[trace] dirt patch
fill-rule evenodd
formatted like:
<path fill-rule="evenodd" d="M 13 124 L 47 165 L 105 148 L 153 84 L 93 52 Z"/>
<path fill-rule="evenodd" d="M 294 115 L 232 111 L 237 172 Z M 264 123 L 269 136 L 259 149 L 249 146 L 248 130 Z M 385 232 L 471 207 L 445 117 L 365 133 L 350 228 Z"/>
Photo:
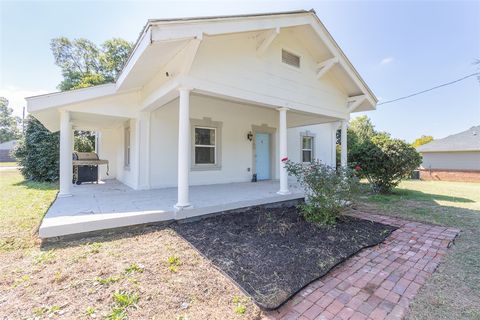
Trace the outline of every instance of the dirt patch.
<path fill-rule="evenodd" d="M 194 222 L 173 224 L 172 228 L 208 259 L 242 288 L 261 308 L 274 309 L 278 307 L 306 285 L 324 275 L 332 268 L 363 248 L 380 243 L 396 228 L 378 223 L 345 216 L 334 226 L 320 226 L 305 222 L 295 207 L 266 209 L 257 207 L 243 213 L 217 216 Z"/>
<path fill-rule="evenodd" d="M 258 319 L 261 311 L 247 296 L 188 244 L 184 239 L 168 228 L 146 228 L 136 233 L 123 232 L 108 236 L 98 236 L 67 243 L 60 243 L 39 249 L 35 248 L 0 253 L 0 319 L 104 319 L 108 316 L 122 318 L 122 312 L 130 319 Z M 115 298 L 116 292 L 130 299 L 132 304 L 124 308 L 119 308 Z"/>

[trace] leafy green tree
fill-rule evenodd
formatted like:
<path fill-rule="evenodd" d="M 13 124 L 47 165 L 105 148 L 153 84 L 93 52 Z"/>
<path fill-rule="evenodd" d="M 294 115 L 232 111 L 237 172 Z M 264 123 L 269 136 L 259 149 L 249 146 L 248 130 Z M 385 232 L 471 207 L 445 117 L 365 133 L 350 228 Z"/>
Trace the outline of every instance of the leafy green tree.
<path fill-rule="evenodd" d="M 87 87 L 107 83 L 114 82 L 127 60 L 132 48 L 132 44 L 125 40 L 117 38 L 111 39 L 106 41 L 99 47 L 89 40 L 81 38 L 72 41 L 65 37 L 61 37 L 51 40 L 51 49 L 55 60 L 55 64 L 61 68 L 64 80 L 59 84 L 59 89 L 63 91 Z"/>
<path fill-rule="evenodd" d="M 411 174 L 422 162 L 422 158 L 412 145 L 398 139 L 393 139 L 389 136 L 385 134 L 378 134 L 370 140 L 359 145 L 356 149 L 352 150 L 352 158 L 356 160 L 353 164 L 361 176 L 366 178 L 370 183 L 373 191 L 380 193 L 389 193 L 399 184 L 402 179 L 408 178 Z"/>
<path fill-rule="evenodd" d="M 93 152 L 95 149 L 95 135 L 93 134 L 89 131 L 75 131 L 74 134 L 74 150 L 80 152 Z"/>
<path fill-rule="evenodd" d="M 13 116 L 13 109 L 8 107 L 9 102 L 5 97 L 0 97 L 0 143 L 12 140 L 18 139 L 20 136 L 20 131 L 18 127 L 20 120 L 18 117 Z"/>
<path fill-rule="evenodd" d="M 114 82 L 127 60 L 132 47 L 131 43 L 121 39 L 115 39 L 107 40 L 99 47 L 87 39 L 78 39 L 71 41 L 67 38 L 61 37 L 51 40 L 51 48 L 55 60 L 55 64 L 61 68 L 63 79 L 58 88 L 63 91 L 107 83 Z M 59 132 L 52 133 L 48 130 L 35 118 L 30 116 L 26 124 L 25 136 L 18 144 L 14 154 L 22 167 L 21 171 L 26 179 L 41 181 L 54 181 L 59 179 Z M 94 150 L 94 137 L 89 131 L 76 131 L 75 136 L 74 148 L 79 151 L 89 152 Z"/>
<path fill-rule="evenodd" d="M 420 146 L 428 143 L 432 141 L 433 140 L 433 136 L 429 136 L 423 135 L 421 137 L 415 140 L 412 144 L 412 146 L 416 148 Z"/>
<path fill-rule="evenodd" d="M 41 124 L 38 120 L 31 116 L 27 116 L 25 134 L 17 145 L 13 153 L 14 157 L 18 160 L 23 175 L 26 179 L 40 181 L 54 181 L 58 180 L 59 174 L 59 132 L 52 133 Z"/>
<path fill-rule="evenodd" d="M 348 162 L 351 163 L 355 161 L 352 157 L 356 148 L 365 142 L 370 140 L 376 135 L 380 133 L 375 130 L 374 125 L 368 117 L 364 115 L 365 116 L 360 116 L 350 120 L 349 125 L 347 131 L 347 147 L 348 149 L 347 154 Z M 337 146 L 336 150 L 337 156 L 337 167 L 341 166 L 340 165 L 341 143 L 341 133 L 339 129 L 337 132 Z"/>

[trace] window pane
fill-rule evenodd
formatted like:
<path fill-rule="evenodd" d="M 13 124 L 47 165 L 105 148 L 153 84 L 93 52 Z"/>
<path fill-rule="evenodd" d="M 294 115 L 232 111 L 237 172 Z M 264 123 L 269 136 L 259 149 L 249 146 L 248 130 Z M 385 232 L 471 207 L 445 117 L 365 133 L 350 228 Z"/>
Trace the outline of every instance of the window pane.
<path fill-rule="evenodd" d="M 198 145 L 215 145 L 215 131 L 214 129 L 204 128 L 195 128 L 195 144 Z"/>
<path fill-rule="evenodd" d="M 213 147 L 195 147 L 195 164 L 215 164 L 215 148 Z"/>
<path fill-rule="evenodd" d="M 312 139 L 313 141 L 312 137 L 303 137 L 303 144 L 302 149 L 312 149 Z"/>
<path fill-rule="evenodd" d="M 302 151 L 302 156 L 303 154 L 302 159 L 303 157 L 302 161 L 305 162 L 311 162 L 312 160 L 312 155 L 311 151 Z"/>

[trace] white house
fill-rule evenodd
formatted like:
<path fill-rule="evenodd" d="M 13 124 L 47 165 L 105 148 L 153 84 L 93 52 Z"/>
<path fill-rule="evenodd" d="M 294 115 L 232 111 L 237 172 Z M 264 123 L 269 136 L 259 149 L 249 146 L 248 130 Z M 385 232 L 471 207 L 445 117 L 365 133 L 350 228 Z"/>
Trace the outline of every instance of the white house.
<path fill-rule="evenodd" d="M 176 207 L 181 209 L 192 205 L 189 195 L 189 186 L 251 181 L 254 173 L 259 180 L 278 180 L 278 194 L 289 194 L 288 178 L 281 161 L 286 156 L 295 161 L 309 161 L 315 157 L 328 164 L 335 164 L 335 133 L 341 127 L 343 141 L 346 146 L 346 129 L 350 113 L 376 109 L 376 98 L 313 11 L 291 12 L 182 19 L 149 20 L 142 30 L 129 59 L 115 83 L 88 88 L 27 98 L 28 111 L 52 131 L 60 130 L 61 139 L 60 162 L 60 197 L 72 194 L 72 129 L 99 131 L 98 151 L 100 158 L 110 161 L 110 177 L 136 190 L 173 187 L 178 187 Z M 342 164 L 346 165 L 346 147 L 342 154 Z"/>

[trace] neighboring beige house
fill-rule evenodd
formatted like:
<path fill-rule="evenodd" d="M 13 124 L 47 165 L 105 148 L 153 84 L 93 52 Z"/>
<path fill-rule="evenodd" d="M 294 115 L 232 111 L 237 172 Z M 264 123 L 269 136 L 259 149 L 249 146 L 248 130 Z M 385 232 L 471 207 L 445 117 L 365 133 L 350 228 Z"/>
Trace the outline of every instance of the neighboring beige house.
<path fill-rule="evenodd" d="M 441 139 L 434 140 L 429 143 L 418 147 L 417 150 L 423 157 L 423 161 L 420 171 L 420 178 L 423 180 L 438 180 L 461 181 L 480 181 L 480 126 L 474 126 L 467 130 Z"/>
<path fill-rule="evenodd" d="M 346 128 L 352 112 L 375 110 L 376 98 L 313 11 L 182 19 L 149 20 L 142 30 L 129 59 L 115 83 L 88 88 L 27 98 L 27 110 L 53 132 L 60 130 L 60 197 L 72 196 L 69 201 L 87 190 L 88 186 L 72 187 L 72 129 L 98 131 L 98 155 L 110 163 L 110 176 L 102 168 L 101 179 L 111 178 L 135 190 L 158 190 L 162 188 L 175 188 L 176 202 L 165 206 L 164 212 L 191 208 L 197 215 L 203 202 L 206 206 L 223 197 L 224 202 L 244 201 L 261 194 L 249 191 L 253 174 L 259 180 L 272 181 L 279 195 L 291 194 L 288 177 L 282 161 L 286 157 L 296 161 L 310 161 L 314 158 L 331 165 L 335 164 L 336 130 L 342 129 L 342 164 L 346 166 Z M 205 202 L 205 198 L 190 199 L 200 195 L 198 186 L 219 185 L 216 190 L 227 190 L 219 184 L 240 183 L 238 190 Z M 167 219 L 173 215 L 165 213 L 163 218 L 152 218 L 147 221 Z M 84 208 L 81 212 L 97 210 Z"/>
<path fill-rule="evenodd" d="M 16 160 L 12 157 L 11 153 L 12 151 L 15 147 L 17 143 L 17 140 L 11 140 L 1 143 L 0 144 L 0 162 L 15 162 Z"/>

